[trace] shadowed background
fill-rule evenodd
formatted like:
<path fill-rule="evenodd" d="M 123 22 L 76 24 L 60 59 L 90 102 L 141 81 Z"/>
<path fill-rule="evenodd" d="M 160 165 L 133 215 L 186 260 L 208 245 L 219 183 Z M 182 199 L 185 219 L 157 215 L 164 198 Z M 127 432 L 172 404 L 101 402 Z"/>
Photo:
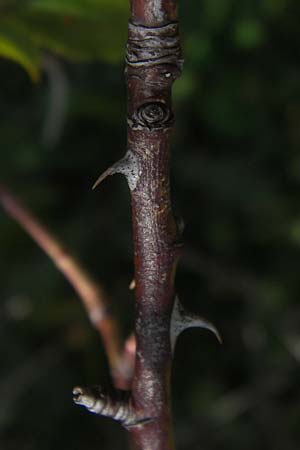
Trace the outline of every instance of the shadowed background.
<path fill-rule="evenodd" d="M 174 105 L 176 121 L 173 143 L 172 176 L 175 210 L 185 221 L 185 246 L 177 277 L 177 289 L 183 303 L 193 311 L 209 318 L 218 326 L 225 343 L 220 347 L 212 335 L 202 330 L 190 330 L 180 338 L 174 360 L 173 383 L 174 421 L 178 450 L 250 449 L 295 450 L 299 448 L 300 392 L 299 384 L 300 340 L 299 274 L 300 258 L 300 64 L 300 4 L 295 0 L 187 0 L 180 3 L 181 30 L 185 60 L 183 76 L 174 85 Z M 10 188 L 79 258 L 107 291 L 126 337 L 133 325 L 134 296 L 128 287 L 133 275 L 130 197 L 125 180 L 120 176 L 109 178 L 95 193 L 90 189 L 97 176 L 125 153 L 126 131 L 126 94 L 123 73 L 123 59 L 129 11 L 126 0 L 0 0 L 0 183 Z M 0 209 L 0 441 L 2 450 L 107 449 L 127 448 L 127 437 L 118 424 L 92 415 L 72 403 L 71 395 L 74 384 L 110 384 L 105 354 L 98 334 L 93 330 L 77 295 L 47 257 L 15 222 Z"/>

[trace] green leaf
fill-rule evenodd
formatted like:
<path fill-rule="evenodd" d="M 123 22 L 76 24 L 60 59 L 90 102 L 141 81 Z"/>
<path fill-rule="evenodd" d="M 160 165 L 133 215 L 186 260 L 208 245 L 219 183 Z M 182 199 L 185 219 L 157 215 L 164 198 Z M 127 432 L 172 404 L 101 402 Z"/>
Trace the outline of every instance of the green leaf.
<path fill-rule="evenodd" d="M 46 49 L 73 60 L 102 60 L 112 63 L 118 62 L 123 58 L 127 29 L 127 8 L 118 8 L 118 3 L 114 0 L 115 8 L 109 7 L 107 1 L 83 0 L 71 0 L 68 4 L 65 0 L 60 3 L 55 0 L 48 0 L 41 2 L 36 0 L 26 2 L 22 8 L 15 8 L 15 12 L 10 9 L 4 16 L 2 20 L 9 26 L 26 35 L 25 42 L 29 39 L 38 49 Z M 52 7 L 52 12 L 47 12 L 46 4 Z M 43 8 L 37 8 L 33 5 L 43 6 Z M 82 7 L 86 3 L 86 10 Z M 78 14 L 65 14 L 75 12 Z M 103 2 L 103 7 L 99 8 Z M 93 3 L 95 7 L 90 7 Z M 82 18 L 80 13 L 84 14 Z"/>
<path fill-rule="evenodd" d="M 40 68 L 40 53 L 38 49 L 30 43 L 30 41 L 23 36 L 18 33 L 15 33 L 12 29 L 1 27 L 0 38 L 0 56 L 7 58 L 18 63 L 26 70 L 33 81 L 37 81 L 39 77 L 40 73 L 39 66 Z"/>
<path fill-rule="evenodd" d="M 68 59 L 79 61 L 92 61 L 99 60 L 111 63 L 118 63 L 124 58 L 124 43 L 126 39 L 127 29 L 128 3 L 121 0 L 22 0 L 22 2 L 13 0 L 2 0 L 3 12 L 1 22 L 1 32 L 0 54 L 21 64 L 28 72 L 32 78 L 36 80 L 39 72 L 40 56 L 44 49 L 60 55 Z"/>

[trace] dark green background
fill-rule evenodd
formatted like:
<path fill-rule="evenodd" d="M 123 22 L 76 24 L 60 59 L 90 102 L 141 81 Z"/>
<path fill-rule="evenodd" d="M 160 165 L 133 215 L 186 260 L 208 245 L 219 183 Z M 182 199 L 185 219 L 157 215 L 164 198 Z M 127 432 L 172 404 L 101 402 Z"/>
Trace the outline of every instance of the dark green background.
<path fill-rule="evenodd" d="M 181 0 L 180 5 L 181 29 L 185 60 L 183 75 L 173 88 L 176 125 L 173 141 L 172 184 L 176 210 L 185 220 L 185 247 L 177 278 L 177 289 L 183 303 L 192 310 L 210 318 L 222 333 L 224 345 L 220 347 L 210 333 L 192 329 L 181 337 L 175 355 L 173 375 L 174 422 L 178 450 L 297 450 L 300 445 L 300 309 L 299 305 L 300 283 L 300 64 L 300 3 L 296 0 Z M 4 58 L 0 58 L 0 181 L 12 189 L 73 251 L 107 290 L 126 336 L 133 324 L 133 294 L 127 288 L 133 276 L 130 195 L 123 177 L 110 178 L 94 193 L 91 186 L 99 174 L 126 152 L 126 93 L 123 75 L 123 59 L 128 13 L 127 0 L 44 0 L 4 1 L 0 3 L 0 38 L 7 33 L 29 56 L 34 68 L 31 77 L 38 72 L 44 53 L 51 59 L 38 82 L 33 82 L 21 66 Z M 0 442 L 2 450 L 115 449 L 127 448 L 126 434 L 112 421 L 91 415 L 71 403 L 72 386 L 79 384 L 109 383 L 107 364 L 100 339 L 91 327 L 79 300 L 63 277 L 23 230 L 0 210 Z M 50 138 L 46 131 L 53 125 L 51 111 L 60 107 L 62 99 L 66 104 L 66 110 Z M 63 91 L 55 101 L 52 90 L 58 88 L 63 78 Z"/>

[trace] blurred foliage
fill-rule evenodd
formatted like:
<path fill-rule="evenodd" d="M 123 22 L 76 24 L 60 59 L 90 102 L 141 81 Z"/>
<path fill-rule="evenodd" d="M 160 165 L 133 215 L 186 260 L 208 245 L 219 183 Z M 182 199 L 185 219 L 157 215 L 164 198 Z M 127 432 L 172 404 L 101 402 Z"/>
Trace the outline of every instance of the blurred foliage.
<path fill-rule="evenodd" d="M 181 27 L 185 59 L 184 73 L 174 86 L 174 104 L 177 118 L 173 141 L 172 182 L 176 207 L 186 222 L 185 247 L 177 278 L 178 293 L 187 307 L 212 319 L 223 333 L 224 345 L 220 348 L 211 336 L 199 330 L 190 330 L 180 339 L 174 360 L 173 383 L 176 435 L 179 449 L 249 449 L 295 450 L 299 448 L 300 309 L 298 300 L 300 253 L 300 68 L 299 64 L 300 30 L 299 25 L 300 3 L 296 0 L 187 0 L 180 3 Z M 32 83 L 22 67 L 6 59 L 0 59 L 0 162 L 1 182 L 7 184 L 73 251 L 110 293 L 116 314 L 121 318 L 124 335 L 131 329 L 133 321 L 133 297 L 128 288 L 133 273 L 130 198 L 125 181 L 120 177 L 109 178 L 96 193 L 89 190 L 97 176 L 125 152 L 126 132 L 125 125 L 126 99 L 122 60 L 126 36 L 128 6 L 126 0 L 27 0 L 5 1 L 1 0 L 0 49 L 2 55 L 21 64 L 38 83 Z M 106 359 L 99 338 L 91 328 L 82 308 L 71 288 L 47 258 L 18 226 L 0 211 L 0 348 L 1 352 L 0 383 L 1 400 L 0 441 L 2 450 L 48 450 L 55 448 L 85 449 L 92 446 L 107 449 L 126 449 L 126 438 L 118 425 L 91 415 L 71 404 L 71 389 L 76 384 L 109 383 Z M 60 124 L 52 125 L 58 111 Z M 55 138 L 44 131 L 50 127 Z"/>
<path fill-rule="evenodd" d="M 0 55 L 11 59 L 21 64 L 29 73 L 33 80 L 37 80 L 41 69 L 43 52 L 47 50 L 73 60 L 99 60 L 112 63 L 120 61 L 123 55 L 123 48 L 126 36 L 128 8 L 127 2 L 119 0 L 1 0 L 0 5 L 1 16 L 0 43 Z M 114 23 L 113 30 L 110 24 Z"/>

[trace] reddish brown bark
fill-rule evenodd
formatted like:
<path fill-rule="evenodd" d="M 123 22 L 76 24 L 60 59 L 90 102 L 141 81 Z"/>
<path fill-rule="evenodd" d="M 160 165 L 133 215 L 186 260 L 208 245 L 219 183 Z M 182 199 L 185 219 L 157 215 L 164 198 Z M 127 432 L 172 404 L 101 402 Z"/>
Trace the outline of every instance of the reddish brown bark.
<path fill-rule="evenodd" d="M 170 406 L 170 374 L 171 368 L 170 321 L 174 300 L 174 277 L 180 250 L 178 229 L 172 212 L 169 177 L 170 163 L 170 142 L 173 119 L 171 100 L 171 90 L 173 82 L 179 75 L 181 64 L 177 22 L 177 2 L 169 0 L 154 1 L 131 0 L 132 17 L 129 27 L 129 34 L 127 59 L 128 105 L 128 148 L 136 155 L 139 171 L 136 186 L 132 191 L 132 206 L 136 292 L 136 340 L 137 344 L 136 363 L 132 391 L 132 401 L 138 417 L 151 420 L 130 429 L 139 450 L 170 450 L 174 448 L 172 433 Z"/>
<path fill-rule="evenodd" d="M 157 26 L 175 21 L 177 21 L 178 11 L 177 0 L 131 0 L 131 18 L 132 22 L 142 25 L 150 27 L 157 27 Z"/>

